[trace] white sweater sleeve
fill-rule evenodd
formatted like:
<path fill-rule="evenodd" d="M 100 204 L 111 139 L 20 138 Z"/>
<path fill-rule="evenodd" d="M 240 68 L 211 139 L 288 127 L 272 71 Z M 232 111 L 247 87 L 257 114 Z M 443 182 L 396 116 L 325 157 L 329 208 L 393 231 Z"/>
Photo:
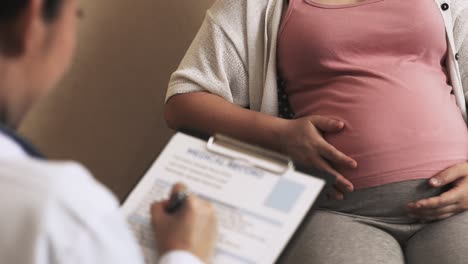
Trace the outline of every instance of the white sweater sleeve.
<path fill-rule="evenodd" d="M 459 63 L 461 76 L 465 97 L 468 102 L 468 1 L 464 0 L 457 0 L 452 2 L 454 12 L 453 16 L 455 45 L 459 58 L 458 63 Z"/>
<path fill-rule="evenodd" d="M 207 92 L 218 95 L 232 103 L 245 107 L 249 105 L 248 88 L 248 74 L 246 68 L 246 63 L 241 57 L 244 51 L 240 51 L 224 28 L 217 24 L 214 17 L 220 14 L 213 13 L 220 9 L 218 4 L 217 8 L 209 10 L 199 31 L 176 72 L 175 71 L 171 77 L 168 90 L 166 96 L 166 101 L 171 97 L 177 94 L 195 92 Z"/>

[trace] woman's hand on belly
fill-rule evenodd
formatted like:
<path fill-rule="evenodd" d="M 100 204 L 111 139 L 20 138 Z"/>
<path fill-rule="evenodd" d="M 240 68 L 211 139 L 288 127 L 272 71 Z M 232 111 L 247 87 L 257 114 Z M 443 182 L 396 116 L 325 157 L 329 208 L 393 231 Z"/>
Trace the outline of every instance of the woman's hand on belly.
<path fill-rule="evenodd" d="M 281 138 L 280 143 L 282 151 L 290 156 L 296 161 L 305 166 L 311 166 L 326 172 L 332 175 L 337 179 L 333 190 L 330 190 L 328 194 L 331 199 L 343 200 L 345 192 L 352 192 L 354 188 L 353 184 L 337 171 L 333 166 L 344 166 L 352 168 L 357 168 L 357 162 L 337 149 L 326 141 L 323 136 L 324 133 L 339 133 L 344 127 L 344 123 L 338 120 L 322 116 L 315 115 L 289 121 L 280 129 Z"/>
<path fill-rule="evenodd" d="M 408 204 L 408 210 L 411 216 L 422 220 L 429 221 L 440 220 L 445 219 L 462 212 L 468 210 L 468 162 L 464 162 L 451 167 L 435 176 L 429 180 L 430 185 L 437 188 L 451 184 L 453 184 L 452 188 L 438 196 L 421 200 Z"/>

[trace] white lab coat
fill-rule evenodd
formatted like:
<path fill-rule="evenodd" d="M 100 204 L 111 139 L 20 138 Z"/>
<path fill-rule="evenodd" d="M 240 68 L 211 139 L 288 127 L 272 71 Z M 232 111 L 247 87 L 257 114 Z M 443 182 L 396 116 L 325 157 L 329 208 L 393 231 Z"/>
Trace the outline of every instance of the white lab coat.
<path fill-rule="evenodd" d="M 138 246 L 129 229 L 121 212 L 116 198 L 103 186 L 96 181 L 82 166 L 73 162 L 56 162 L 35 159 L 26 154 L 14 140 L 0 132 L 0 263 L 11 264 L 133 264 L 143 264 L 143 259 Z M 176 251 L 168 253 L 160 260 L 160 264 L 201 264 L 200 260 L 187 252 Z"/>

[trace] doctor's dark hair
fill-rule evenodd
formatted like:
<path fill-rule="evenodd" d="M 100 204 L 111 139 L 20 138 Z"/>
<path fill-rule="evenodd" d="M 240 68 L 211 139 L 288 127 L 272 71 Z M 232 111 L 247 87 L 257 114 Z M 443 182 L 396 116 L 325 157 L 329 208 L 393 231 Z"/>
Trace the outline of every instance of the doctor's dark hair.
<path fill-rule="evenodd" d="M 10 22 L 18 17 L 21 13 L 28 5 L 30 0 L 0 0 L 0 23 Z M 61 5 L 64 0 L 44 0 L 43 5 L 43 15 L 44 19 L 48 22 L 53 21 L 58 15 Z"/>

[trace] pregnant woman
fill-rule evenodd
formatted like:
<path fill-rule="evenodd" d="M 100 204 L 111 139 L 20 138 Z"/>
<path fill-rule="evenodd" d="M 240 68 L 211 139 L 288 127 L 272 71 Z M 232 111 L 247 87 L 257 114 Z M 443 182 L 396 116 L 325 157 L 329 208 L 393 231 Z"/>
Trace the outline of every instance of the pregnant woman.
<path fill-rule="evenodd" d="M 468 145 L 464 89 L 468 89 L 468 0 L 274 0 L 240 1 L 218 0 L 208 12 L 201 29 L 177 71 L 172 76 L 167 95 L 166 118 L 171 128 L 190 127 L 212 133 L 219 132 L 284 152 L 300 163 L 326 171 L 336 177 L 336 184 L 321 201 L 293 246 L 282 259 L 283 263 L 465 263 L 468 253 Z"/>

